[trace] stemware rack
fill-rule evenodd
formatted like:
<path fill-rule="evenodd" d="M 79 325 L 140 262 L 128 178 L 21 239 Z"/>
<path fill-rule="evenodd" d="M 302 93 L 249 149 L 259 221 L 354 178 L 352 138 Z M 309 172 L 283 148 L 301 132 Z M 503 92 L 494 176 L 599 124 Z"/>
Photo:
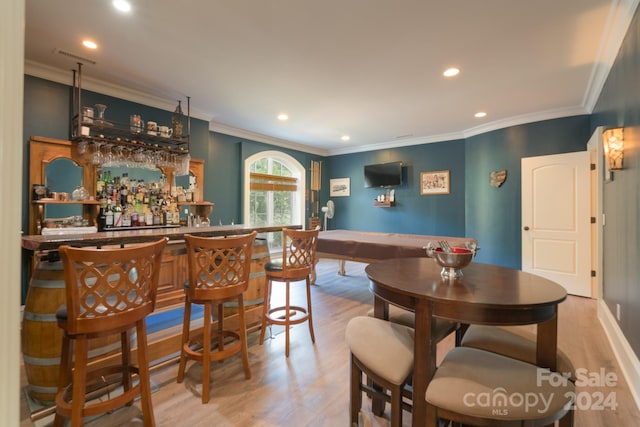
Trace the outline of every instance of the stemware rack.
<path fill-rule="evenodd" d="M 73 71 L 73 109 L 74 113 L 72 118 L 71 141 L 78 143 L 82 142 L 104 144 L 112 144 L 116 146 L 123 146 L 132 149 L 136 148 L 180 155 L 188 154 L 190 150 L 190 97 L 187 97 L 186 134 L 180 137 L 166 137 L 147 133 L 142 127 L 139 132 L 132 132 L 131 124 L 82 115 L 82 64 L 78 62 L 78 69 Z"/>

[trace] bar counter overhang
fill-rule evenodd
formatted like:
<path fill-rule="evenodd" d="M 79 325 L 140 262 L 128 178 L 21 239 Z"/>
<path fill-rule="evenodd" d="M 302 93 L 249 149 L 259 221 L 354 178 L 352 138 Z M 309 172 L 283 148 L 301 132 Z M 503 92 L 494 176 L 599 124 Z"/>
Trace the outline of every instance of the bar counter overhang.
<path fill-rule="evenodd" d="M 74 234 L 28 235 L 22 237 L 22 248 L 33 251 L 55 250 L 62 245 L 85 246 L 98 246 L 141 243 L 153 241 L 165 237 L 169 239 L 169 243 L 176 241 L 182 242 L 184 234 L 192 234 L 204 237 L 218 237 L 251 233 L 254 229 L 257 233 L 278 232 L 284 228 L 301 229 L 301 225 L 287 225 L 255 226 L 238 224 L 236 225 L 227 225 L 195 227 L 161 228 L 138 229 L 134 230 L 125 229 L 83 234 Z"/>

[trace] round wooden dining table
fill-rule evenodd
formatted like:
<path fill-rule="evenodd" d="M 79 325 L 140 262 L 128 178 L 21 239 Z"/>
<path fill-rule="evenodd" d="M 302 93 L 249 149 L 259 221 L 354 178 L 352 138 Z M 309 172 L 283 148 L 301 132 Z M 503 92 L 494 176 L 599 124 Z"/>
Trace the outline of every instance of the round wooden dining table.
<path fill-rule="evenodd" d="M 472 263 L 462 270 L 463 276 L 455 279 L 441 278 L 441 268 L 433 258 L 401 258 L 381 261 L 368 265 L 365 269 L 374 297 L 374 316 L 388 320 L 388 304 L 392 304 L 415 312 L 415 331 L 412 418 L 412 426 L 437 426 L 437 421 L 434 414 L 427 414 L 425 395 L 428 384 L 436 370 L 435 316 L 464 324 L 507 325 L 537 324 L 536 365 L 556 370 L 557 332 L 557 305 L 567 298 L 566 290 L 557 283 L 541 277 L 521 271 L 488 264 Z"/>

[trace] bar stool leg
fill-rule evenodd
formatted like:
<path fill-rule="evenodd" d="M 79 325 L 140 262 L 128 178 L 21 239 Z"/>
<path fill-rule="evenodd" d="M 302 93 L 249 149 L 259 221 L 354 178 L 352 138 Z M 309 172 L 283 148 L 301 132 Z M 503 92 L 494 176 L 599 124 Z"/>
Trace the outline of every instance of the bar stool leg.
<path fill-rule="evenodd" d="M 61 358 L 60 372 L 58 384 L 58 393 L 55 400 L 59 400 L 59 392 L 65 389 L 67 385 L 71 383 L 71 355 L 73 350 L 72 341 L 65 332 L 63 336 Z M 54 418 L 53 427 L 63 427 L 65 418 L 57 411 Z"/>
<path fill-rule="evenodd" d="M 290 339 L 290 320 L 291 316 L 290 299 L 290 283 L 287 279 L 286 284 L 285 319 L 285 330 L 286 336 L 285 351 L 286 357 L 289 357 Z"/>
<path fill-rule="evenodd" d="M 263 301 L 262 319 L 261 326 L 261 330 L 259 342 L 261 346 L 264 341 L 266 327 L 269 325 L 267 316 L 270 307 L 271 289 L 271 281 L 265 276 L 265 297 Z"/>
<path fill-rule="evenodd" d="M 307 303 L 307 314 L 308 318 L 307 320 L 309 328 L 311 339 L 314 344 L 315 342 L 315 338 L 312 319 L 312 313 L 311 290 L 311 285 L 309 277 L 307 275 L 306 281 Z"/>
<path fill-rule="evenodd" d="M 155 421 L 152 407 L 151 394 L 151 386 L 149 370 L 149 362 L 147 352 L 147 341 L 146 322 L 144 318 L 136 322 L 138 350 L 138 365 L 140 386 L 141 402 L 141 406 L 143 414 L 144 422 L 145 427 L 155 427 Z"/>
<path fill-rule="evenodd" d="M 131 346 L 130 345 L 130 333 L 128 330 L 121 333 L 121 348 L 122 370 L 122 378 L 123 390 L 126 391 L 130 390 L 132 386 L 132 380 L 131 373 L 129 369 L 130 363 Z M 127 406 L 131 406 L 134 402 L 133 398 L 131 401 L 127 402 Z"/>
<path fill-rule="evenodd" d="M 212 303 L 203 304 L 205 309 L 204 315 L 203 336 L 203 341 L 202 368 L 203 372 L 202 395 L 202 403 L 209 403 L 209 398 L 210 367 L 211 363 L 210 357 L 211 351 L 211 332 L 212 322 L 211 318 L 212 314 Z"/>
<path fill-rule="evenodd" d="M 246 380 L 251 378 L 251 374 L 248 357 L 248 349 L 246 327 L 244 307 L 244 300 L 242 294 L 238 297 L 238 304 L 239 328 L 240 326 L 239 334 L 241 349 L 242 358 L 245 375 Z"/>
<path fill-rule="evenodd" d="M 355 362 L 352 354 L 351 356 L 351 364 L 350 401 L 350 412 L 351 424 L 358 425 L 359 412 L 360 412 L 362 405 L 362 393 L 360 389 L 360 385 L 362 380 L 362 371 Z"/>
<path fill-rule="evenodd" d="M 86 380 L 88 357 L 88 339 L 85 337 L 78 337 L 75 341 L 75 349 L 74 353 L 75 359 L 74 363 L 75 367 L 73 372 L 72 395 L 72 406 L 71 427 L 79 427 L 83 426 L 83 410 L 85 403 Z"/>
<path fill-rule="evenodd" d="M 184 379 L 184 374 L 186 366 L 187 356 L 186 352 L 184 350 L 184 346 L 188 344 L 190 333 L 191 302 L 190 301 L 188 295 L 187 295 L 185 303 L 183 325 L 182 339 L 181 346 L 181 353 L 178 372 L 177 377 L 177 382 L 181 384 Z"/>
<path fill-rule="evenodd" d="M 217 331 L 218 347 L 219 351 L 224 351 L 224 333 L 223 335 L 224 327 L 224 304 L 220 302 L 217 306 L 217 327 L 218 325 Z M 213 318 L 212 321 L 213 323 Z"/>

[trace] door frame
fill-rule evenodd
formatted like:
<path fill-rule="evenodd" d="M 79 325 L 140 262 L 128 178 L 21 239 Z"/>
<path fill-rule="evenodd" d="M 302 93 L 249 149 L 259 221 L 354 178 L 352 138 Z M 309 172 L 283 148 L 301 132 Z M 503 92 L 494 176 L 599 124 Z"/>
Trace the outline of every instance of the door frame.
<path fill-rule="evenodd" d="M 591 239 L 591 251 L 592 267 L 595 271 L 595 277 L 592 277 L 591 286 L 593 299 L 603 299 L 603 232 L 604 220 L 603 201 L 604 169 L 604 150 L 602 140 L 602 135 L 604 130 L 604 126 L 599 126 L 594 131 L 587 144 L 587 150 L 591 153 L 590 160 L 592 165 L 591 176 L 591 217 L 595 219 L 595 223 L 591 230 L 592 234 Z"/>

